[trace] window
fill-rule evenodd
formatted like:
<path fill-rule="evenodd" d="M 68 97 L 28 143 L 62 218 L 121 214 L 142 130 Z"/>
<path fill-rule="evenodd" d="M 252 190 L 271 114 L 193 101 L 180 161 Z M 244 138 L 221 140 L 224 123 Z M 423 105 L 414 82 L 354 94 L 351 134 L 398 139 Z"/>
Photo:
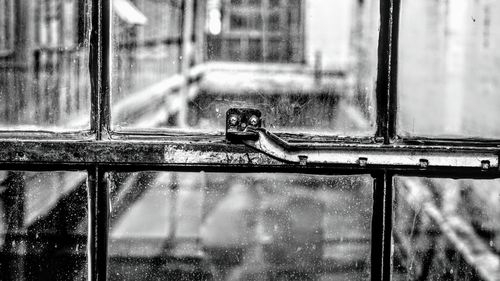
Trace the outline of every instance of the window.
<path fill-rule="evenodd" d="M 90 24 L 88 14 L 90 13 L 88 3 L 84 1 L 34 1 L 27 3 L 12 1 L 0 1 L 0 11 L 7 17 L 0 17 L 0 24 L 4 22 L 5 39 L 0 37 L 0 50 L 3 43 L 6 47 L 10 47 L 8 56 L 1 57 L 2 69 L 0 73 L 0 84 L 2 85 L 0 110 L 1 114 L 0 127 L 31 130 L 35 127 L 43 127 L 50 130 L 58 130 L 62 129 L 77 130 L 88 128 L 88 115 L 90 107 L 90 80 L 88 70 L 89 55 L 88 34 Z M 17 40 L 14 47 L 14 29 Z M 19 14 L 23 16 L 13 16 Z"/>
<path fill-rule="evenodd" d="M 462 20 L 471 7 L 479 7 L 480 15 L 470 21 L 495 22 L 499 5 L 472 0 L 438 1 L 354 1 L 350 4 L 330 1 L 316 1 L 306 9 L 329 13 L 332 7 L 341 8 L 337 15 L 361 15 L 354 25 L 345 24 L 349 17 L 336 19 L 344 25 L 331 32 L 352 48 L 332 47 L 329 52 L 352 55 L 331 58 L 324 52 L 331 43 L 326 39 L 320 52 L 305 52 L 323 64 L 333 66 L 329 71 L 290 70 L 290 66 L 272 65 L 265 69 L 253 64 L 241 67 L 261 71 L 261 76 L 283 75 L 286 82 L 274 86 L 272 96 L 260 88 L 252 93 L 244 83 L 231 95 L 207 96 L 204 75 L 219 75 L 223 91 L 243 81 L 231 67 L 229 76 L 203 59 L 206 22 L 215 1 L 161 1 L 160 0 L 15 1 L 26 13 L 22 20 L 32 20 L 31 30 L 15 24 L 27 46 L 17 45 L 12 58 L 0 61 L 0 88 L 2 128 L 0 142 L 0 271 L 7 280 L 271 280 L 490 280 L 499 279 L 499 139 L 492 139 L 488 131 L 475 138 L 466 133 L 444 138 L 437 135 L 400 134 L 399 117 L 405 116 L 408 96 L 411 65 L 425 78 L 426 74 L 407 52 L 406 31 L 421 28 L 420 22 L 405 19 L 420 9 L 428 16 L 442 8 Z M 286 1 L 239 1 L 220 1 L 233 9 L 265 7 L 271 15 L 261 23 L 282 22 Z M 238 30 L 260 26 L 255 18 L 235 13 L 234 28 Z M 498 39 L 497 25 L 488 24 L 487 47 Z M 259 50 L 281 42 L 252 42 L 253 56 L 260 57 Z M 481 73 L 496 72 L 498 65 L 488 63 L 474 65 Z M 236 60 L 250 51 L 234 48 L 231 55 Z M 238 95 L 257 99 L 252 104 L 234 97 Z M 495 62 L 498 48 L 485 50 Z M 325 30 L 303 34 L 320 38 Z M 462 60 L 472 49 L 453 55 Z M 361 135 L 345 127 L 363 127 Z M 494 87 L 498 81 L 487 76 L 487 84 Z M 229 44 L 239 45 L 241 39 L 233 37 Z M 226 108 L 210 105 L 217 102 L 229 104 Z M 443 46 L 448 47 L 450 37 L 443 37 Z M 373 131 L 368 124 L 374 115 Z M 257 86 L 268 85 L 259 78 Z M 377 54 L 374 71 L 372 55 Z M 379 48 L 372 46 L 375 37 Z"/>
<path fill-rule="evenodd" d="M 207 6 L 210 8 L 208 22 L 209 26 L 220 25 L 222 30 L 210 28 L 207 37 L 207 55 L 209 60 L 263 62 L 299 63 L 303 61 L 303 21 L 302 16 L 303 12 L 302 1 L 260 1 L 247 0 L 243 1 L 230 1 L 226 3 L 222 1 L 211 1 L 213 6 Z"/>
<path fill-rule="evenodd" d="M 476 4 L 470 1 L 459 1 L 453 4 L 438 5 L 430 12 L 426 10 L 431 2 L 426 2 L 422 5 L 412 0 L 402 6 L 400 66 L 399 77 L 401 83 L 399 105 L 403 114 L 399 117 L 401 135 L 456 136 L 462 135 L 496 138 L 500 135 L 498 128 L 492 124 L 487 124 L 482 121 L 484 117 L 494 119 L 498 117 L 496 108 L 498 104 L 495 94 L 500 87 L 494 73 L 500 59 L 497 49 L 500 38 L 495 27 L 498 21 L 499 5 L 485 1 Z M 424 107 L 428 111 L 423 118 L 415 118 Z M 414 20 L 418 16 L 422 21 L 422 25 L 415 25 Z M 414 37 L 423 37 L 422 41 L 414 42 Z M 423 34 L 432 34 L 424 38 Z M 415 85 L 421 85 L 425 91 L 420 88 Z M 419 64 L 414 61 L 423 62 Z"/>

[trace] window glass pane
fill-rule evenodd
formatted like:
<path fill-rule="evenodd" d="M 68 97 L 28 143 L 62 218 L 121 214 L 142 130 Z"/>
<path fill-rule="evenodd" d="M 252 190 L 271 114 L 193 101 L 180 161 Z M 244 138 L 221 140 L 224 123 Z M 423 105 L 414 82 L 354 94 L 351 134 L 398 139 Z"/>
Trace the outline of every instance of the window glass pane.
<path fill-rule="evenodd" d="M 138 0 L 114 1 L 113 42 L 113 62 L 112 117 L 114 129 L 141 128 L 173 128 L 177 130 L 221 132 L 225 130 L 225 113 L 231 107 L 247 107 L 260 109 L 265 119 L 265 126 L 275 132 L 279 131 L 318 134 L 367 136 L 374 133 L 374 95 L 377 59 L 378 17 L 378 5 L 377 1 L 231 1 L 214 0 L 202 1 L 187 1 L 183 8 L 174 1 Z M 126 5 L 129 16 L 123 16 L 119 5 Z M 149 34 L 148 41 L 144 41 L 145 32 Z"/>
<path fill-rule="evenodd" d="M 89 48 L 90 14 L 89 1 L 65 0 L 44 0 L 36 1 L 0 0 L 0 129 L 28 129 L 32 127 L 42 127 L 56 130 L 63 129 L 84 129 L 89 127 L 90 97 L 90 86 L 88 62 Z"/>
<path fill-rule="evenodd" d="M 278 7 L 280 4 L 280 0 L 269 0 L 269 5 L 272 7 Z M 294 2 L 294 0 L 293 0 L 289 2 Z"/>
<path fill-rule="evenodd" d="M 500 40 L 500 2 L 493 1 L 456 0 L 452 1 L 409 0 L 402 2 L 399 53 L 399 67 L 398 82 L 400 135 L 454 136 L 500 137 L 500 128 L 493 120 L 499 119 L 500 93 Z"/>
<path fill-rule="evenodd" d="M 247 29 L 248 27 L 248 22 L 247 24 L 248 19 L 245 17 L 237 13 L 233 13 L 230 17 L 230 29 L 234 30 L 243 29 Z"/>
<path fill-rule="evenodd" d="M 241 57 L 241 53 L 242 45 L 240 41 L 240 39 L 228 39 L 226 42 L 226 46 L 228 54 L 228 58 L 231 60 L 235 60 L 236 61 L 240 59 Z"/>
<path fill-rule="evenodd" d="M 248 0 L 248 4 L 249 6 L 253 6 L 260 7 L 262 0 Z"/>
<path fill-rule="evenodd" d="M 281 13 L 271 13 L 268 17 L 268 21 L 267 25 L 268 31 L 272 32 L 273 31 L 279 31 L 281 28 L 280 23 L 281 25 L 280 14 Z"/>
<path fill-rule="evenodd" d="M 393 237 L 394 244 L 393 267 L 393 280 L 497 280 L 500 276 L 500 180 L 460 180 L 444 179 L 404 178 L 395 179 L 395 186 L 396 198 L 394 207 L 395 215 Z"/>
<path fill-rule="evenodd" d="M 269 49 L 267 60 L 273 62 L 280 61 L 282 55 L 286 55 L 286 54 L 282 49 L 282 48 L 286 43 L 287 42 L 283 42 L 279 39 L 273 39 L 275 38 L 271 39 L 270 39 L 268 43 Z"/>
<path fill-rule="evenodd" d="M 275 174 L 247 174 L 142 172 L 111 174 L 111 208 L 109 254 L 109 280 L 343 280 L 368 280 L 370 259 L 372 189 L 370 176 L 322 176 Z"/>
<path fill-rule="evenodd" d="M 38 172 L 0 171 L 0 271 L 2 280 L 53 280 L 57 281 L 76 280 L 87 280 L 87 230 L 88 222 L 86 174 L 82 172 Z"/>
<path fill-rule="evenodd" d="M 262 47 L 261 40 L 259 39 L 250 39 L 249 42 L 249 60 L 254 61 L 258 61 L 262 56 Z"/>
<path fill-rule="evenodd" d="M 252 30 L 260 32 L 262 29 L 262 16 L 258 13 L 256 13 L 252 15 L 250 19 L 250 27 Z M 248 50 L 251 51 L 251 48 Z M 248 60 L 251 61 L 253 60 Z"/>

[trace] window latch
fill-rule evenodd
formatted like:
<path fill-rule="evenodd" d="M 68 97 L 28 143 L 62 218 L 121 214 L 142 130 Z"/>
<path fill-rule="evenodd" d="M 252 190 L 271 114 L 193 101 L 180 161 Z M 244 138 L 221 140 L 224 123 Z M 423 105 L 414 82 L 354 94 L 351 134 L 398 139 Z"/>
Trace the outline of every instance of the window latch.
<path fill-rule="evenodd" d="M 238 143 L 244 142 L 246 140 L 257 140 L 259 136 L 257 129 L 262 127 L 262 115 L 260 111 L 256 109 L 246 108 L 230 108 L 226 113 L 226 138 L 229 142 Z"/>
<path fill-rule="evenodd" d="M 262 127 L 263 123 L 262 114 L 259 110 L 250 108 L 230 108 L 226 113 L 226 140 L 233 143 L 242 143 L 281 161 L 291 163 L 295 163 L 303 165 L 307 164 L 311 150 L 304 151 L 297 148 Z"/>

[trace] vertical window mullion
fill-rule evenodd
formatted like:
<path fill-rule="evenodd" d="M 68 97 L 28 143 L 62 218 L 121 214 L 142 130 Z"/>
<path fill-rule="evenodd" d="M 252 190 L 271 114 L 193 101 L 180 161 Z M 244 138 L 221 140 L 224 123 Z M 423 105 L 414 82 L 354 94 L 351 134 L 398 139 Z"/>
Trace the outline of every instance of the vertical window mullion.
<path fill-rule="evenodd" d="M 89 68 L 91 84 L 91 112 L 90 116 L 91 130 L 96 136 L 96 142 L 109 137 L 110 127 L 110 103 L 111 81 L 111 0 L 91 0 L 91 20 L 90 45 Z M 107 278 L 108 253 L 109 195 L 108 185 L 105 179 L 103 169 L 96 163 L 88 172 L 88 201 L 89 207 L 88 252 L 88 280 L 93 281 L 105 281 Z"/>
<path fill-rule="evenodd" d="M 96 165 L 88 171 L 88 188 L 89 206 L 88 210 L 89 216 L 88 245 L 88 262 L 89 266 L 88 279 L 90 281 L 104 281 L 107 279 L 108 251 L 108 240 L 109 232 L 108 228 L 109 212 L 109 205 L 108 200 L 109 198 L 108 185 L 104 176 L 104 171 Z"/>
<path fill-rule="evenodd" d="M 384 177 L 385 177 L 384 197 L 384 229 L 383 233 L 384 237 L 383 250 L 382 274 L 383 280 L 391 280 L 392 276 L 392 243 L 393 221 L 393 202 L 394 198 L 393 179 L 393 175 L 386 173 Z"/>
<path fill-rule="evenodd" d="M 372 224 L 372 232 L 371 263 L 371 280 L 391 280 L 392 260 L 391 254 L 392 232 L 392 226 L 393 186 L 393 175 L 386 172 L 374 175 L 374 192 Z"/>
<path fill-rule="evenodd" d="M 377 104 L 377 129 L 376 136 L 384 138 L 384 143 L 388 144 L 391 140 L 395 138 L 397 133 L 396 131 L 397 97 L 397 67 L 398 45 L 399 18 L 400 8 L 400 0 L 380 0 L 380 25 L 378 49 L 378 64 L 376 92 Z"/>
<path fill-rule="evenodd" d="M 111 19 L 111 0 L 92 0 L 92 11 L 91 16 L 92 20 L 92 24 L 90 36 L 90 53 L 89 66 L 91 85 L 91 131 L 95 133 L 98 140 L 108 136 L 110 129 L 110 100 L 111 78 L 111 27 L 110 23 Z"/>

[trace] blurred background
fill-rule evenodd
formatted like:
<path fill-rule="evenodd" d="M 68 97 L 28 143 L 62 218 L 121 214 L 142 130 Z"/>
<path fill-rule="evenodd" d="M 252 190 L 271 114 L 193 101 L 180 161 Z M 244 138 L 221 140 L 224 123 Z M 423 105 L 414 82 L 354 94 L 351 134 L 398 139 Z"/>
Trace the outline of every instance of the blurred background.
<path fill-rule="evenodd" d="M 266 127 L 273 132 L 291 132 L 309 135 L 374 136 L 379 2 L 370 0 L 112 0 L 112 121 L 114 130 L 160 130 L 223 134 L 226 109 L 233 107 L 250 107 L 262 110 Z M 372 183 L 370 177 L 255 174 L 166 173 L 108 173 L 111 195 L 109 280 L 367 280 L 370 270 Z M 494 120 L 500 116 L 500 2 L 490 0 L 402 0 L 398 70 L 398 136 L 405 138 L 418 136 L 499 138 L 500 128 Z M 90 1 L 62 0 L 0 0 L 0 127 L 7 129 L 80 130 L 89 128 L 90 98 L 89 59 Z M 500 184 L 498 180 L 461 180 L 398 178 L 396 184 L 393 275 L 395 280 L 500 280 Z M 85 173 L 71 172 L 32 173 L 6 170 L 0 176 L 0 266 L 3 280 L 81 280 L 86 279 L 87 195 Z"/>

